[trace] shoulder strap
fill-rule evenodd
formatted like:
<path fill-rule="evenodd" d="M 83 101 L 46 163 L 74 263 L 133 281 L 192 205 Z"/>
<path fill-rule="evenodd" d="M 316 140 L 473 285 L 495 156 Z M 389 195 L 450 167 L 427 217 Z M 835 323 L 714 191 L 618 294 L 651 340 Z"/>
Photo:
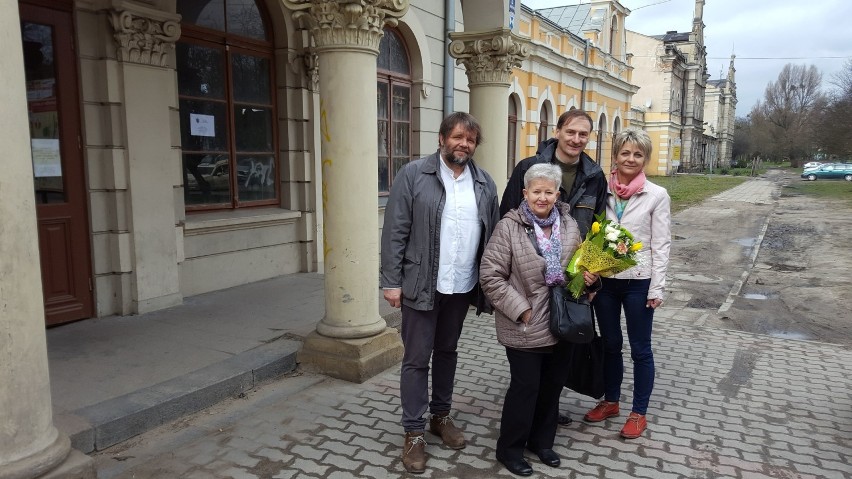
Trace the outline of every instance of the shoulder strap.
<path fill-rule="evenodd" d="M 533 245 L 536 252 L 539 256 L 543 256 L 536 239 L 535 234 L 533 228 L 529 227 L 530 226 L 525 226 L 525 229 L 528 236 Z"/>

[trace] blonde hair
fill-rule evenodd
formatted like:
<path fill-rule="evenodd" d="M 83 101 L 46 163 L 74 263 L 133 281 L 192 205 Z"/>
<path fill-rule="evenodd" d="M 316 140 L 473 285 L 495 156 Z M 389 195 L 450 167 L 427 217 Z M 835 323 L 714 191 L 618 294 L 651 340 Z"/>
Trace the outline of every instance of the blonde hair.
<path fill-rule="evenodd" d="M 618 133 L 613 139 L 612 154 L 614 160 L 617 156 L 619 151 L 628 143 L 635 145 L 641 149 L 645 157 L 648 158 L 652 151 L 652 142 L 647 133 L 643 130 L 633 128 L 631 129 L 626 129 Z"/>

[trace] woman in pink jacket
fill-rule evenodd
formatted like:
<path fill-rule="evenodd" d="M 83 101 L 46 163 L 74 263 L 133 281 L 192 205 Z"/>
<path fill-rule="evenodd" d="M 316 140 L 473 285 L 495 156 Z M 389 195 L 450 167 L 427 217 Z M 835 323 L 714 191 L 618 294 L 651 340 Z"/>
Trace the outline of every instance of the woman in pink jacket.
<path fill-rule="evenodd" d="M 607 218 L 627 228 L 644 247 L 637 253 L 638 265 L 611 278 L 603 278 L 603 286 L 593 302 L 605 349 L 604 371 L 605 397 L 583 417 L 587 422 L 597 422 L 619 415 L 619 404 L 623 374 L 621 314 L 623 308 L 634 369 L 634 389 L 632 409 L 620 434 L 627 439 L 640 437 L 646 427 L 646 413 L 653 386 L 655 371 L 651 341 L 651 335 L 654 310 L 662 304 L 671 240 L 670 197 L 665 189 L 647 180 L 643 171 L 652 149 L 651 140 L 643 130 L 628 129 L 621 132 L 613 139 L 613 154 L 614 170 L 610 179 L 606 211 Z"/>
<path fill-rule="evenodd" d="M 518 207 L 509 211 L 498 223 L 483 253 L 480 270 L 480 283 L 483 291 L 493 305 L 498 340 L 506 349 L 511 378 L 504 402 L 496 454 L 498 460 L 512 473 L 523 476 L 531 475 L 534 471 L 524 457 L 524 449 L 533 451 L 546 466 L 558 467 L 562 461 L 552 449 L 557 427 L 559 396 L 565 382 L 564 365 L 556 358 L 563 344 L 549 332 L 549 286 L 565 284 L 565 267 L 580 243 L 579 229 L 566 204 L 557 202 L 562 175 L 561 168 L 552 164 L 536 164 L 529 168 L 524 177 L 524 199 Z M 585 273 L 586 282 L 590 285 L 598 279 L 596 275 Z"/>

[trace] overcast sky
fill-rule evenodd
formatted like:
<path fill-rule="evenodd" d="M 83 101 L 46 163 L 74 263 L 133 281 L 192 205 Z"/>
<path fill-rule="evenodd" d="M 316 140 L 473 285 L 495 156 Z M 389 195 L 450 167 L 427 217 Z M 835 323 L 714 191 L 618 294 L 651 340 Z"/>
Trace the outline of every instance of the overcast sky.
<path fill-rule="evenodd" d="M 706 0 L 704 8 L 705 44 L 707 51 L 708 72 L 714 80 L 726 76 L 731 53 L 736 53 L 737 117 L 745 117 L 758 100 L 762 100 L 767 84 L 775 79 L 786 63 L 814 65 L 823 73 L 823 90 L 831 88 L 832 75 L 841 70 L 848 59 L 852 58 L 852 28 L 847 24 L 852 15 L 852 0 Z M 681 32 L 691 31 L 696 0 L 621 0 L 621 4 L 632 11 L 626 21 L 627 29 L 648 35 L 658 35 L 670 30 Z M 523 4 L 535 9 L 589 2 L 574 0 L 520 0 Z"/>

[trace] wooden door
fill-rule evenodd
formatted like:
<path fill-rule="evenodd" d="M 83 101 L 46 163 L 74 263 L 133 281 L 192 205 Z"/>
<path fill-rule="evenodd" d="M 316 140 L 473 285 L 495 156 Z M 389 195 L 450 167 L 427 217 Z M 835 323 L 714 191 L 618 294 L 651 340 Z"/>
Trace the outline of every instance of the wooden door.
<path fill-rule="evenodd" d="M 70 10 L 58 10 L 21 2 L 20 10 L 34 179 L 34 184 L 46 322 L 48 326 L 92 317 L 93 303 L 89 232 L 80 120 L 78 85 L 72 14 Z"/>

